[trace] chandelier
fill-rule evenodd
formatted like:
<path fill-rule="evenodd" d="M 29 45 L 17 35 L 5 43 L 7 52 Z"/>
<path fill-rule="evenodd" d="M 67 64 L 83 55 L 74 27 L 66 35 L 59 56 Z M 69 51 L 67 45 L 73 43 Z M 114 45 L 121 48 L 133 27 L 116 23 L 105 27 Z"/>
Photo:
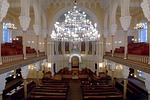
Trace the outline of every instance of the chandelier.
<path fill-rule="evenodd" d="M 77 5 L 75 2 L 75 6 L 65 14 L 64 13 L 65 20 L 62 22 L 56 22 L 54 25 L 54 30 L 52 30 L 51 38 L 55 41 L 66 41 L 76 43 L 84 41 L 94 41 L 99 39 L 100 38 L 100 34 L 98 32 L 97 27 L 97 23 L 94 23 L 94 26 L 92 23 L 87 17 L 86 13 L 81 11 L 80 9 L 77 9 Z"/>
<path fill-rule="evenodd" d="M 144 28 L 144 24 L 142 23 L 137 23 L 135 27 L 133 28 L 136 29 L 143 29 Z"/>
<path fill-rule="evenodd" d="M 9 22 L 10 23 L 6 23 L 6 28 L 9 29 L 17 29 L 17 26 L 16 28 L 14 24 Z"/>

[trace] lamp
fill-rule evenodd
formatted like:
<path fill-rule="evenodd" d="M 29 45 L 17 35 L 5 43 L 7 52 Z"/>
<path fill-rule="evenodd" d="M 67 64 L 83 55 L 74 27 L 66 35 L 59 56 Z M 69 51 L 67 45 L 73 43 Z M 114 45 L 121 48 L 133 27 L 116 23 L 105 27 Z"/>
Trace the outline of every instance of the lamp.
<path fill-rule="evenodd" d="M 9 29 L 17 29 L 17 28 L 14 23 L 9 22 L 7 23 L 6 24 L 6 28 Z M 11 6 L 11 1 L 10 3 L 10 8 Z"/>
<path fill-rule="evenodd" d="M 77 5 L 76 0 L 73 8 L 74 9 L 69 10 L 68 12 L 64 14 L 65 20 L 62 22 L 56 22 L 54 25 L 54 30 L 52 30 L 51 38 L 55 41 L 62 41 L 71 42 L 75 44 L 76 43 L 84 41 L 94 41 L 100 38 L 100 34 L 98 32 L 97 27 L 97 23 L 94 23 L 94 26 L 92 23 L 87 17 L 86 13 L 81 11 L 80 9 L 77 9 Z"/>

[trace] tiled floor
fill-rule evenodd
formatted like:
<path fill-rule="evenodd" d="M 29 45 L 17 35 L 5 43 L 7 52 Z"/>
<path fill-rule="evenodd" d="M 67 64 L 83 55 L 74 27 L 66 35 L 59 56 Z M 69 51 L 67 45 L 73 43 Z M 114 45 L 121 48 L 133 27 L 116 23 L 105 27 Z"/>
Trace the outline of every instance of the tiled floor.
<path fill-rule="evenodd" d="M 69 94 L 68 92 L 67 100 L 83 100 L 82 93 L 80 86 L 81 84 L 79 80 L 71 80 L 70 83 Z"/>

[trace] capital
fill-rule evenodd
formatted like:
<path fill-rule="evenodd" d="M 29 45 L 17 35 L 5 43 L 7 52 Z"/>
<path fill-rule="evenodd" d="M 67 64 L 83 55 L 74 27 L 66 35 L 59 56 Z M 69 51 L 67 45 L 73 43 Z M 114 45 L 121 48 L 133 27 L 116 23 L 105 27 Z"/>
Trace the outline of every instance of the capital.
<path fill-rule="evenodd" d="M 30 24 L 31 18 L 27 16 L 21 16 L 19 17 L 21 28 L 22 26 L 23 31 L 27 31 L 28 28 Z"/>
<path fill-rule="evenodd" d="M 33 26 L 35 34 L 38 35 L 40 34 L 41 29 L 41 25 L 37 24 L 34 24 Z"/>
<path fill-rule="evenodd" d="M 122 70 L 123 78 L 128 78 L 129 72 L 129 67 L 122 65 Z"/>
<path fill-rule="evenodd" d="M 131 18 L 133 17 L 129 16 L 121 16 L 120 19 L 121 25 L 124 31 L 127 31 L 130 26 Z"/>
<path fill-rule="evenodd" d="M 117 25 L 115 24 L 111 24 L 110 27 L 110 31 L 112 35 L 115 35 L 117 29 Z"/>
<path fill-rule="evenodd" d="M 6 1 L 8 0 L 1 0 L 0 3 L 0 20 L 2 23 L 3 18 L 6 16 L 8 9 L 10 6 L 8 2 Z"/>

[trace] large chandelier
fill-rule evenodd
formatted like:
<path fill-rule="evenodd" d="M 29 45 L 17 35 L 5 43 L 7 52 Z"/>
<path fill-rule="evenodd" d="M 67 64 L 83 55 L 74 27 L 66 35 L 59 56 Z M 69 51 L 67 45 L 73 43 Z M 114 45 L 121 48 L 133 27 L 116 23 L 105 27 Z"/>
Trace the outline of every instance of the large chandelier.
<path fill-rule="evenodd" d="M 54 30 L 52 30 L 51 38 L 55 41 L 66 41 L 76 43 L 84 41 L 94 41 L 100 38 L 100 34 L 98 32 L 97 27 L 97 23 L 96 23 L 93 25 L 91 21 L 88 18 L 87 20 L 87 16 L 85 12 L 83 12 L 79 9 L 77 9 L 77 4 L 75 4 L 75 6 L 65 14 L 64 13 L 65 20 L 62 22 L 56 22 L 54 25 Z"/>

